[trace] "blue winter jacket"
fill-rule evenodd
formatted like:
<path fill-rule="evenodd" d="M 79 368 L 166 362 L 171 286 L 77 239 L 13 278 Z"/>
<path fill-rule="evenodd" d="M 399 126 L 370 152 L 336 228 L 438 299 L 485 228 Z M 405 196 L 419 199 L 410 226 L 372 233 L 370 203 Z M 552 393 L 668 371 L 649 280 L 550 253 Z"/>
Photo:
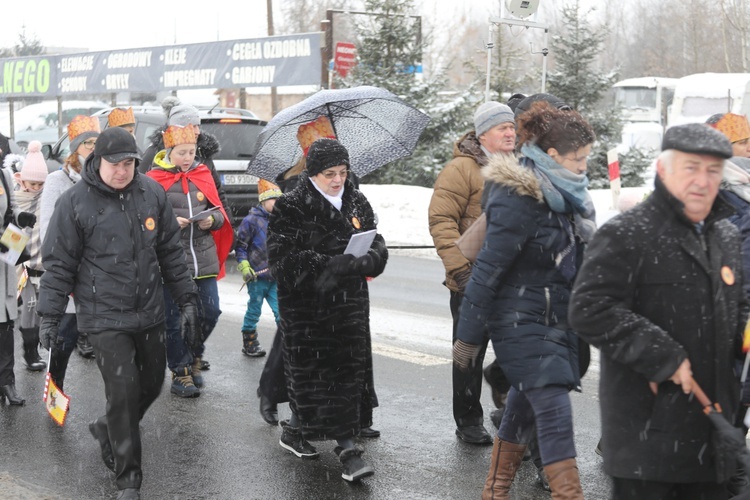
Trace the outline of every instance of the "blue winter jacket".
<path fill-rule="evenodd" d="M 538 180 L 532 171 L 534 164 L 527 158 L 523 167 L 511 156 L 495 155 L 483 170 L 489 191 L 485 211 L 488 223 L 486 238 L 472 271 L 472 275 L 465 291 L 457 332 L 458 339 L 477 346 L 488 332 L 498 360 L 511 385 L 520 390 L 556 385 L 579 389 L 578 338 L 568 327 L 567 312 L 573 278 L 566 278 L 560 270 L 561 263 L 572 267 L 575 274 L 584 246 L 576 236 L 571 215 L 553 212 L 544 200 Z"/>
<path fill-rule="evenodd" d="M 240 262 L 247 260 L 253 270 L 257 273 L 263 270 L 269 270 L 261 274 L 258 274 L 258 279 L 263 280 L 270 281 L 274 280 L 268 265 L 267 238 L 267 231 L 269 214 L 260 204 L 251 209 L 249 213 L 243 220 L 238 228 L 236 245 L 235 250 L 237 261 Z"/>

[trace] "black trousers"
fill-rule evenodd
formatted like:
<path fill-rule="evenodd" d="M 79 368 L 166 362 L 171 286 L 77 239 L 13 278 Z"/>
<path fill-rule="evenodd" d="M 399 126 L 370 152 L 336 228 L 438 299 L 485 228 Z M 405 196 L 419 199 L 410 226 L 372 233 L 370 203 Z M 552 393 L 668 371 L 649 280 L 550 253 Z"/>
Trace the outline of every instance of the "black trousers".
<path fill-rule="evenodd" d="M 627 479 L 612 477 L 613 485 L 612 496 L 613 500 L 665 500 L 669 499 L 680 500 L 725 500 L 730 497 L 724 485 L 713 483 L 668 483 L 653 481 L 646 481 L 634 479 Z"/>
<path fill-rule="evenodd" d="M 89 335 L 104 383 L 107 402 L 106 407 L 106 415 L 97 420 L 96 425 L 106 428 L 113 451 L 115 462 L 116 482 L 118 489 L 139 488 L 142 480 L 141 459 L 141 444 L 139 424 L 149 406 L 153 403 L 160 393 L 165 375 L 166 362 L 165 347 L 165 329 L 164 324 L 139 332 L 108 331 Z"/>
<path fill-rule="evenodd" d="M 467 371 L 462 371 L 454 365 L 452 371 L 453 395 L 453 413 L 455 421 L 458 427 L 483 425 L 483 410 L 481 404 L 482 376 L 483 362 L 489 338 L 486 333 L 474 364 Z M 457 328 L 460 312 L 460 307 L 463 297 L 462 293 L 450 291 L 450 308 L 453 320 L 453 344 L 457 339 Z"/>
<path fill-rule="evenodd" d="M 10 320 L 4 323 L 0 323 L 0 386 L 10 385 L 15 383 L 14 371 L 14 322 Z"/>
<path fill-rule="evenodd" d="M 289 398 L 287 390 L 286 378 L 284 370 L 283 347 L 283 336 L 278 326 L 259 381 L 259 391 L 274 404 L 289 402 Z"/>

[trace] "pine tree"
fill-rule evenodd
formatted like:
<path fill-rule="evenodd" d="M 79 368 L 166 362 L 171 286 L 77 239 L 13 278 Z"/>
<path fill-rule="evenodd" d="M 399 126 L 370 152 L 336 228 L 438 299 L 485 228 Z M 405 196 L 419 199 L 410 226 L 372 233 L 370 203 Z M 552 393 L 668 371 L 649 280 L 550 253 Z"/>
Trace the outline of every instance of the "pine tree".
<path fill-rule="evenodd" d="M 563 34 L 552 36 L 552 47 L 555 57 L 556 71 L 549 75 L 549 92 L 559 97 L 583 115 L 591 124 L 596 134 L 597 138 L 588 161 L 588 174 L 591 188 L 609 188 L 607 152 L 621 142 L 622 123 L 619 110 L 612 108 L 602 110 L 600 104 L 605 94 L 616 81 L 618 76 L 614 70 L 608 73 L 597 72 L 595 64 L 602 50 L 606 35 L 605 27 L 592 27 L 588 20 L 590 10 L 581 14 L 578 0 L 563 7 Z M 648 164 L 642 156 L 631 152 L 620 158 L 621 168 L 621 182 L 624 187 L 642 185 L 640 176 Z"/>
<path fill-rule="evenodd" d="M 42 45 L 40 40 L 35 35 L 27 36 L 25 24 L 23 25 L 20 33 L 18 42 L 15 46 L 14 55 L 17 57 L 38 55 L 44 53 L 44 48 Z"/>
<path fill-rule="evenodd" d="M 442 72 L 435 73 L 428 79 L 420 79 L 414 70 L 421 65 L 426 36 L 422 36 L 419 21 L 413 15 L 413 0 L 365 0 L 365 10 L 371 15 L 361 16 L 356 27 L 358 35 L 357 50 L 357 64 L 345 80 L 335 79 L 336 87 L 352 87 L 360 85 L 370 85 L 387 89 L 411 105 L 429 115 L 432 119 L 423 133 L 412 156 L 398 161 L 381 168 L 365 177 L 362 182 L 375 183 L 393 183 L 417 185 L 431 187 L 438 171 L 451 158 L 453 143 L 460 134 L 470 129 L 471 112 L 477 105 L 469 96 L 477 93 L 445 94 L 438 92 L 446 86 L 446 77 Z"/>

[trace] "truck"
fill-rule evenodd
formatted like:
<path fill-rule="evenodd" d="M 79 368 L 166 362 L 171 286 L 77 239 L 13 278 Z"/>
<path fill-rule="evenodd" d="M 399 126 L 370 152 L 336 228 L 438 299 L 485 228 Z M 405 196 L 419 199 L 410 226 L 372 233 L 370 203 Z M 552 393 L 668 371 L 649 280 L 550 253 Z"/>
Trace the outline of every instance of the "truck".
<path fill-rule="evenodd" d="M 622 141 L 620 149 L 623 153 L 634 147 L 644 150 L 659 150 L 663 133 L 667 124 L 668 111 L 672 103 L 674 92 L 678 79 L 653 76 L 646 76 L 623 80 L 614 84 L 615 104 L 621 108 L 623 122 Z"/>
<path fill-rule="evenodd" d="M 730 112 L 743 115 L 747 115 L 750 111 L 750 73 L 700 73 L 686 76 L 679 79 L 675 88 L 674 98 L 669 115 L 668 126 L 690 123 L 703 123 L 714 114 Z"/>

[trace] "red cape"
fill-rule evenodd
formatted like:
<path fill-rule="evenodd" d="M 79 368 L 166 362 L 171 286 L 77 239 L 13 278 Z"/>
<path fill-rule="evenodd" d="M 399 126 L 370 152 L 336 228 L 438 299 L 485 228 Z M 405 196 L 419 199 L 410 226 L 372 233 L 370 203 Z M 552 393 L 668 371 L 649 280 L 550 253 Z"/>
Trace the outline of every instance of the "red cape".
<path fill-rule="evenodd" d="M 219 207 L 225 221 L 221 228 L 212 232 L 215 243 L 220 266 L 220 270 L 217 279 L 225 277 L 225 262 L 232 248 L 233 240 L 233 231 L 231 227 L 231 221 L 222 205 L 211 173 L 206 165 L 200 164 L 199 166 L 184 173 L 176 167 L 174 172 L 161 169 L 152 169 L 145 174 L 154 179 L 167 191 L 176 181 L 181 181 L 184 194 L 189 193 L 188 181 L 192 182 L 196 187 L 205 194 L 209 202 L 214 206 Z"/>

